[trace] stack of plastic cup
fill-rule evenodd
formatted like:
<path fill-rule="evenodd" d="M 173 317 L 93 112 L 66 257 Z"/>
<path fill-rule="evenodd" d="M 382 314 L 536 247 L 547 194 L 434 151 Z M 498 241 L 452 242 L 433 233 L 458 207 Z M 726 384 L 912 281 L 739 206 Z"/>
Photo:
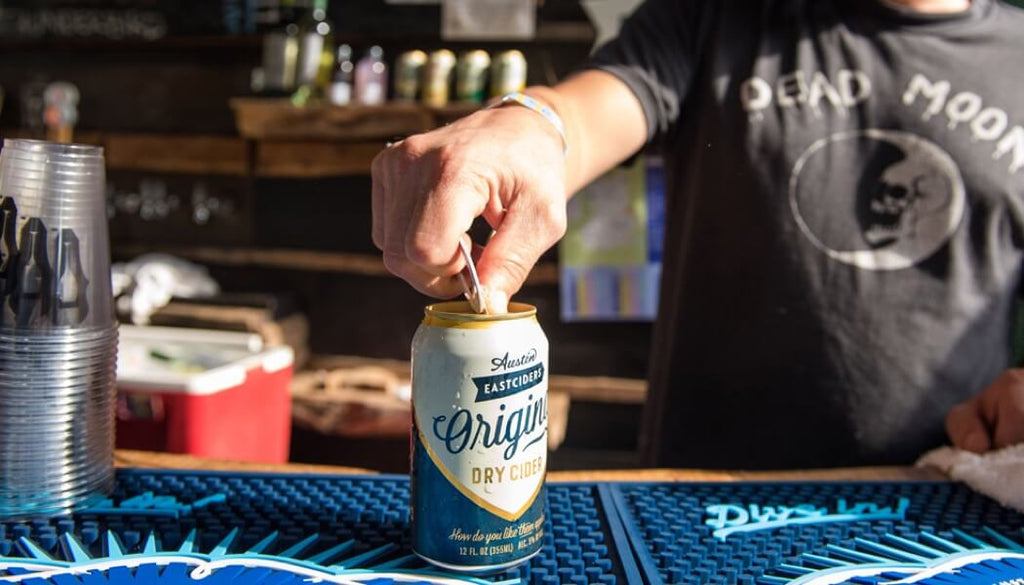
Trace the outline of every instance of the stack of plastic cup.
<path fill-rule="evenodd" d="M 113 480 L 114 413 L 117 334 L 111 290 L 103 153 L 100 147 L 59 144 L 28 140 L 5 140 L 0 155 L 0 517 L 21 517 L 64 513 L 111 489 Z"/>

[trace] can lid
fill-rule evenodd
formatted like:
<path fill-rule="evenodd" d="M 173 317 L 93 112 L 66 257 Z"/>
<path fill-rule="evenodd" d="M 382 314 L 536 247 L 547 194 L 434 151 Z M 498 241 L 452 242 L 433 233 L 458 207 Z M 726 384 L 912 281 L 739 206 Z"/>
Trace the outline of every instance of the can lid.
<path fill-rule="evenodd" d="M 536 317 L 536 307 L 525 303 L 511 302 L 508 306 L 508 312 L 496 314 L 486 313 L 482 314 L 476 313 L 468 301 L 450 301 L 428 305 L 425 309 L 425 316 L 427 320 L 434 319 L 462 323 L 477 323 L 486 322 L 509 321 Z"/>

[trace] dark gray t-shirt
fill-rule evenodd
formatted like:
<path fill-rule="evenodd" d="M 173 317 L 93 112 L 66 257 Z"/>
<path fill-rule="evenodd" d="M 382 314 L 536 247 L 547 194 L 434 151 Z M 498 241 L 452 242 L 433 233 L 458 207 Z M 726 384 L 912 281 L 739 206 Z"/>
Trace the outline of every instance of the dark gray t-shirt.
<path fill-rule="evenodd" d="M 1024 213 L 1024 12 L 990 0 L 975 0 L 966 14 L 918 16 L 872 0 L 651 0 L 628 20 L 619 38 L 599 51 L 590 65 L 616 74 L 636 93 L 646 113 L 652 144 L 664 151 L 667 172 L 668 216 L 660 313 L 653 340 L 650 399 L 644 423 L 647 464 L 739 468 L 905 463 L 945 440 L 943 420 L 950 407 L 980 391 L 1009 365 L 1012 315 L 1021 269 Z"/>

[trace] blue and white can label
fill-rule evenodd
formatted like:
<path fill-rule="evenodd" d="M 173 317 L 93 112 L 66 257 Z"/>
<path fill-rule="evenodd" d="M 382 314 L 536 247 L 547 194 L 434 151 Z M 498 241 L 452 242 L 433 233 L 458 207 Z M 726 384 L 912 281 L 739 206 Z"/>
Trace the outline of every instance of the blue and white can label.
<path fill-rule="evenodd" d="M 412 433 L 412 549 L 427 561 L 450 570 L 478 573 L 497 571 L 521 563 L 540 551 L 545 515 L 544 483 L 547 458 L 547 375 L 548 344 L 531 306 L 512 302 L 506 315 L 477 315 L 465 302 L 431 304 L 414 338 L 412 352 L 413 422 Z"/>

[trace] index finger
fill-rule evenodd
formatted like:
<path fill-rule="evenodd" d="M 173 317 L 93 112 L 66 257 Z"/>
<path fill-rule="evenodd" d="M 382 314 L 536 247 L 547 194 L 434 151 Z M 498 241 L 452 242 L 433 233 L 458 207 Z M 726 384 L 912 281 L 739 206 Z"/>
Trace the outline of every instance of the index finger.
<path fill-rule="evenodd" d="M 453 277 L 466 265 L 459 248 L 460 240 L 469 243 L 468 231 L 476 217 L 482 213 L 487 202 L 488 192 L 472 182 L 460 177 L 443 177 L 425 197 L 420 198 L 414 209 L 408 225 L 408 231 L 405 238 L 405 256 L 423 271 L 441 277 Z"/>

